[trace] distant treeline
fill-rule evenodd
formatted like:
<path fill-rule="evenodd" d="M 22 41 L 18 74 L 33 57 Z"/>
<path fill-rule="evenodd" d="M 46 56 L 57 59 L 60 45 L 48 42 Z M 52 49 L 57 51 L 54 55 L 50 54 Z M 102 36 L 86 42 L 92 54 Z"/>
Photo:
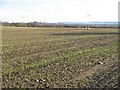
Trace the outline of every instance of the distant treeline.
<path fill-rule="evenodd" d="M 116 28 L 119 26 L 116 24 L 88 24 L 90 25 L 86 24 L 71 24 L 57 23 L 51 23 L 39 22 L 35 22 L 23 23 L 25 22 L 16 23 L 2 22 L 2 25 L 5 26 L 9 26 L 22 27 L 57 27 L 70 28 L 88 28 L 86 27 L 95 28 Z"/>

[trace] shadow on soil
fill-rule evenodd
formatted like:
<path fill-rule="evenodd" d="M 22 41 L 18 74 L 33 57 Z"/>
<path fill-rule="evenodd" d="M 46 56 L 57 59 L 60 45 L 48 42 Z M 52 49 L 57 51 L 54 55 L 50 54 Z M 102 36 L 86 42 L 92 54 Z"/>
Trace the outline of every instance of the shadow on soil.
<path fill-rule="evenodd" d="M 54 35 L 120 35 L 120 33 L 116 32 L 78 32 L 76 33 L 61 33 L 51 34 Z"/>

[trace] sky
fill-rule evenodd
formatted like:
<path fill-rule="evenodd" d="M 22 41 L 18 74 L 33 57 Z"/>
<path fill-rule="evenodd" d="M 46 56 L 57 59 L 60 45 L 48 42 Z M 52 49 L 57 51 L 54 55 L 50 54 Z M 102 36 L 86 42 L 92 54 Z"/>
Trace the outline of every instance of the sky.
<path fill-rule="evenodd" d="M 30 22 L 34 21 L 43 22 L 86 22 L 101 21 L 99 22 L 106 21 L 118 21 L 118 4 L 119 0 L 0 0 L 0 21 L 6 22 L 4 21 L 11 22 Z M 90 15 L 89 16 L 89 17 L 86 16 Z"/>

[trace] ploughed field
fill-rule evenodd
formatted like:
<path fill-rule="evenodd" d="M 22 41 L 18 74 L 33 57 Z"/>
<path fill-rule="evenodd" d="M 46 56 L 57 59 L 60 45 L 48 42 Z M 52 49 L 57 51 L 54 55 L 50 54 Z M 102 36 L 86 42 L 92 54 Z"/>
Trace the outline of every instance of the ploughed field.
<path fill-rule="evenodd" d="M 43 28 L 21 27 L 3 27 L 2 40 L 2 48 L 3 52 L 2 61 L 3 64 L 2 67 L 3 72 L 2 73 L 3 80 L 2 81 L 2 87 L 5 88 L 60 88 L 64 88 L 63 87 L 67 88 L 72 87 L 86 88 L 107 87 L 116 87 L 118 86 L 117 81 L 118 83 L 118 31 L 117 29 L 103 28 L 93 28 L 89 30 L 78 28 Z"/>

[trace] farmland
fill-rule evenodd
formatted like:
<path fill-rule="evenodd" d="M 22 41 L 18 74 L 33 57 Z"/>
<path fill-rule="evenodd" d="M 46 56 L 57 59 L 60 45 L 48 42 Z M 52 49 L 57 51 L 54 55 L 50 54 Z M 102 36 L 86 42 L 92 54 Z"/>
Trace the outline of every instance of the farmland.
<path fill-rule="evenodd" d="M 83 88 L 88 87 L 86 88 L 99 87 L 117 87 L 118 71 L 118 65 L 117 67 L 118 59 L 118 37 L 117 33 L 118 31 L 117 29 L 107 28 L 93 28 L 89 30 L 78 28 L 53 28 L 21 27 L 3 27 L 2 34 L 2 47 L 3 51 L 2 62 L 3 63 L 2 68 L 3 72 L 2 73 L 3 80 L 2 87 L 5 88 L 57 88 L 61 87 L 62 88 L 76 87 Z M 99 63 L 102 62 L 102 64 Z"/>

